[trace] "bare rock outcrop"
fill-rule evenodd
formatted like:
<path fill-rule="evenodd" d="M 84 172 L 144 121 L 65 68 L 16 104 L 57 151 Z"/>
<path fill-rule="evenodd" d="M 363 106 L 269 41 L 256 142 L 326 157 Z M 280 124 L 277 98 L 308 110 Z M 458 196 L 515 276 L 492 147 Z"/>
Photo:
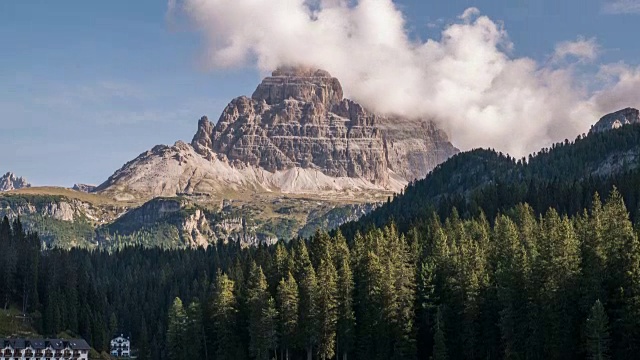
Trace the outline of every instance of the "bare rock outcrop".
<path fill-rule="evenodd" d="M 368 111 L 358 103 L 344 98 L 340 82 L 325 71 L 296 67 L 276 70 L 259 85 L 251 98 L 243 97 L 236 98 L 228 105 L 215 126 L 205 116 L 200 120 L 198 131 L 191 142 L 197 152 L 206 157 L 216 156 L 235 166 L 250 165 L 260 167 L 271 172 L 298 167 L 304 169 L 318 169 L 328 176 L 362 178 L 374 184 L 389 185 L 389 169 L 408 181 L 425 176 L 434 167 L 458 151 L 448 140 L 447 135 L 432 122 L 377 115 Z"/>
<path fill-rule="evenodd" d="M 8 191 L 15 190 L 23 188 L 31 187 L 31 183 L 30 185 L 25 178 L 15 176 L 12 172 L 7 172 L 6 174 L 0 177 L 0 191 Z"/>
<path fill-rule="evenodd" d="M 89 193 L 94 192 L 97 187 L 98 186 L 93 185 L 83 184 L 74 184 L 74 187 L 73 185 L 72 190 L 78 191 L 80 192 Z"/>
<path fill-rule="evenodd" d="M 619 128 L 625 125 L 632 124 L 636 124 L 640 123 L 640 111 L 636 109 L 632 108 L 628 108 L 612 113 L 608 114 L 603 117 L 594 125 L 592 127 L 590 131 L 592 133 L 596 133 Z"/>
<path fill-rule="evenodd" d="M 96 188 L 95 192 L 109 195 L 121 200 L 129 200 L 181 194 L 219 194 L 241 191 L 323 194 L 334 193 L 342 194 L 363 191 L 400 191 L 409 181 L 423 177 L 436 166 L 459 151 L 449 141 L 447 135 L 432 122 L 420 119 L 411 119 L 375 114 L 354 101 L 344 98 L 340 82 L 326 71 L 303 67 L 288 67 L 276 70 L 258 86 L 251 97 L 241 96 L 231 101 L 215 124 L 206 117 L 199 119 L 197 131 L 190 144 L 178 142 L 173 146 L 156 146 L 116 171 L 107 181 Z"/>

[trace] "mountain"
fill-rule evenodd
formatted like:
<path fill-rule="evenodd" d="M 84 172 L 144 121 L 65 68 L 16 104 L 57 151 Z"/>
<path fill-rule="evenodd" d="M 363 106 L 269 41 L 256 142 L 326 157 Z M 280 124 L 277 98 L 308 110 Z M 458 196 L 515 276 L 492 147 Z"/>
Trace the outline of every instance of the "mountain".
<path fill-rule="evenodd" d="M 158 145 L 125 164 L 98 187 L 76 184 L 73 189 L 43 188 L 10 192 L 4 199 L 0 215 L 21 216 L 26 227 L 38 231 L 49 246 L 119 248 L 126 245 L 177 247 L 207 246 L 211 242 L 234 240 L 249 245 L 309 235 L 319 228 L 330 229 L 357 218 L 377 207 L 391 195 L 400 191 L 411 181 L 423 177 L 437 165 L 458 152 L 445 133 L 431 121 L 375 114 L 354 101 L 344 98 L 341 82 L 325 71 L 301 67 L 289 67 L 276 70 L 259 84 L 251 97 L 241 96 L 231 101 L 214 125 L 205 115 L 198 122 L 197 130 L 190 143 L 179 141 L 170 146 Z M 64 209 L 63 215 L 50 209 Z"/>
<path fill-rule="evenodd" d="M 29 187 L 32 185 L 28 183 L 27 180 L 22 177 L 16 177 L 12 172 L 8 172 L 0 178 L 0 191 L 7 191 L 19 189 Z"/>
<path fill-rule="evenodd" d="M 632 108 L 627 108 L 622 110 L 606 115 L 599 120 L 594 126 L 592 126 L 591 132 L 600 132 L 619 128 L 625 125 L 632 124 L 636 124 L 640 123 L 640 111 L 636 109 Z"/>
<path fill-rule="evenodd" d="M 640 125 L 632 123 L 620 127 L 609 127 L 607 131 L 593 131 L 587 136 L 581 135 L 573 142 L 565 141 L 544 149 L 524 159 L 517 159 L 492 150 L 478 149 L 458 154 L 440 165 L 425 178 L 411 183 L 402 193 L 357 221 L 344 225 L 341 230 L 347 235 L 352 235 L 373 225 L 380 226 L 394 221 L 403 232 L 427 220 L 434 211 L 444 219 L 455 208 L 460 215 L 465 217 L 478 215 L 482 211 L 489 220 L 520 203 L 527 202 L 539 214 L 551 207 L 562 213 L 571 215 L 589 206 L 594 193 L 599 192 L 604 198 L 615 185 L 622 194 L 633 217 L 640 215 Z M 606 122 L 630 111 L 623 110 L 603 117 Z M 597 124 L 602 125 L 603 119 Z"/>
<path fill-rule="evenodd" d="M 198 129 L 190 144 L 178 142 L 173 146 L 158 146 L 144 153 L 121 168 L 94 191 L 122 199 L 147 198 L 199 193 L 223 195 L 229 192 L 247 191 L 307 194 L 356 192 L 397 192 L 409 181 L 423 177 L 438 164 L 459 151 L 448 140 L 447 135 L 432 122 L 383 116 L 370 112 L 357 103 L 344 98 L 340 82 L 325 71 L 296 67 L 276 70 L 259 85 L 251 97 L 241 96 L 231 101 L 215 125 L 203 116 L 198 123 Z"/>

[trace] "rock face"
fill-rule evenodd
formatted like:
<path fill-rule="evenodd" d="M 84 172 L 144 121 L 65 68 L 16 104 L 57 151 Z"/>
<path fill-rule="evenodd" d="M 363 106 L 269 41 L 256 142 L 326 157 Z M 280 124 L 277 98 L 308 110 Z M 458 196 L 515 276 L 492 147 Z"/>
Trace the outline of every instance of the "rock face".
<path fill-rule="evenodd" d="M 360 105 L 342 98 L 342 89 L 338 81 L 326 72 L 288 69 L 274 72 L 272 77 L 267 78 L 258 87 L 251 98 L 241 97 L 234 99 L 224 111 L 217 124 L 213 126 L 206 118 L 200 120 L 198 132 L 191 143 L 202 156 L 216 156 L 227 159 L 235 168 L 245 164 L 260 167 L 270 172 L 285 170 L 298 167 L 304 169 L 318 169 L 328 176 L 362 178 L 377 184 L 387 185 L 389 181 L 388 169 L 385 159 L 383 134 L 374 126 L 375 117 L 367 113 Z"/>
<path fill-rule="evenodd" d="M 596 124 L 592 126 L 590 132 L 593 133 L 601 132 L 609 130 L 616 129 L 628 124 L 636 124 L 640 123 L 640 111 L 636 109 L 632 108 L 628 108 L 606 115 L 599 120 Z"/>
<path fill-rule="evenodd" d="M 429 121 L 377 115 L 355 102 L 344 98 L 340 82 L 325 71 L 301 67 L 277 69 L 259 85 L 251 97 L 241 96 L 231 101 L 215 124 L 203 116 L 198 123 L 198 129 L 190 144 L 178 142 L 173 146 L 157 146 L 128 163 L 94 191 L 113 196 L 120 200 L 129 200 L 181 194 L 224 194 L 243 191 L 321 194 L 366 191 L 400 191 L 409 181 L 423 177 L 436 166 L 459 151 L 449 142 L 446 134 Z"/>
<path fill-rule="evenodd" d="M 225 159 L 221 160 L 214 156 L 204 157 L 195 151 L 192 146 L 178 141 L 174 146 L 157 146 L 134 159 L 117 171 L 104 183 L 97 188 L 96 192 L 124 201 L 162 196 L 168 197 L 180 194 L 197 195 L 216 195 L 242 192 L 247 193 L 256 192 L 315 193 L 343 195 L 351 191 L 378 191 L 386 189 L 360 178 L 340 177 L 331 177 L 316 169 L 293 168 L 281 171 L 271 172 L 257 166 L 233 166 Z M 392 177 L 389 188 L 400 190 L 405 183 Z"/>
<path fill-rule="evenodd" d="M 32 186 L 22 177 L 16 177 L 12 172 L 8 172 L 0 178 L 0 191 L 6 191 L 15 190 Z"/>
<path fill-rule="evenodd" d="M 72 188 L 73 190 L 87 193 L 91 193 L 91 192 L 95 191 L 95 190 L 97 186 L 93 185 L 83 184 L 74 184 L 74 185 Z"/>
<path fill-rule="evenodd" d="M 205 116 L 200 120 L 198 131 L 191 143 L 199 154 L 210 158 L 217 157 L 235 166 L 250 165 L 260 167 L 271 172 L 293 168 L 316 169 L 329 176 L 359 178 L 384 186 L 389 185 L 390 170 L 407 181 L 425 176 L 435 166 L 459 151 L 449 143 L 446 134 L 429 121 L 380 116 L 370 112 L 355 102 L 343 98 L 342 88 L 338 80 L 325 71 L 305 68 L 287 68 L 277 70 L 260 84 L 251 98 L 243 97 L 236 98 L 227 107 L 215 126 Z"/>
<path fill-rule="evenodd" d="M 79 213 L 78 209 L 81 204 L 79 202 L 65 201 L 54 201 L 46 203 L 38 204 L 36 205 L 27 203 L 11 207 L 4 208 L 0 208 L 0 216 L 8 216 L 9 218 L 22 217 L 32 215 L 36 215 L 61 221 L 73 222 Z"/>

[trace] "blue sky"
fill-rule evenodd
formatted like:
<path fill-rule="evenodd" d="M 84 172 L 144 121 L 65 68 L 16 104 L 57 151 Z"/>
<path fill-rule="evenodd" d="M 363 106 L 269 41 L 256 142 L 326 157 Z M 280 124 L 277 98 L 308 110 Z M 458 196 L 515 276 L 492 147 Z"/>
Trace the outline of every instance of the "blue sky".
<path fill-rule="evenodd" d="M 190 141 L 200 116 L 206 115 L 215 120 L 229 100 L 236 96 L 251 93 L 262 77 L 254 67 L 220 70 L 207 69 L 202 60 L 202 36 L 181 24 L 167 22 L 167 3 L 163 1 L 137 0 L 85 1 L 14 0 L 0 2 L 0 154 L 0 172 L 10 171 L 27 178 L 35 185 L 71 186 L 75 183 L 100 183 L 123 164 L 156 144 L 171 144 L 178 140 Z M 529 57 L 541 63 L 549 61 L 558 42 L 574 40 L 578 37 L 595 38 L 600 46 L 600 62 L 622 62 L 635 66 L 639 65 L 640 48 L 637 44 L 637 35 L 640 30 L 640 1 L 565 0 L 561 1 L 495 0 L 474 1 L 468 0 L 403 0 L 394 2 L 406 16 L 408 32 L 416 39 L 439 38 L 442 28 L 454 22 L 466 8 L 475 7 L 494 21 L 503 23 L 514 46 L 511 56 Z"/>

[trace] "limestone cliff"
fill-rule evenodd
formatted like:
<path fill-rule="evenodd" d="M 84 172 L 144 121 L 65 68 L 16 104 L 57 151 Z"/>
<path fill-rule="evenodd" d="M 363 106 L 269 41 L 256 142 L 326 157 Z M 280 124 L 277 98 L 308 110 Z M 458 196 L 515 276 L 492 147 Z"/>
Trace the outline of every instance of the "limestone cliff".
<path fill-rule="evenodd" d="M 332 77 L 325 71 L 297 67 L 276 70 L 257 87 L 251 98 L 243 97 L 236 98 L 228 105 L 215 125 L 205 117 L 200 120 L 198 130 L 192 141 L 192 145 L 198 153 L 206 157 L 223 159 L 236 167 L 246 165 L 256 166 L 271 172 L 298 167 L 304 169 L 317 169 L 328 176 L 359 178 L 384 186 L 389 185 L 390 171 L 409 181 L 424 176 L 437 165 L 459 151 L 448 141 L 447 135 L 432 122 L 377 115 L 368 111 L 356 102 L 343 98 L 343 91 L 338 79 Z"/>
<path fill-rule="evenodd" d="M 16 177 L 12 172 L 7 172 L 6 174 L 0 177 L 0 191 L 8 191 L 15 190 L 32 186 L 22 177 Z"/>

